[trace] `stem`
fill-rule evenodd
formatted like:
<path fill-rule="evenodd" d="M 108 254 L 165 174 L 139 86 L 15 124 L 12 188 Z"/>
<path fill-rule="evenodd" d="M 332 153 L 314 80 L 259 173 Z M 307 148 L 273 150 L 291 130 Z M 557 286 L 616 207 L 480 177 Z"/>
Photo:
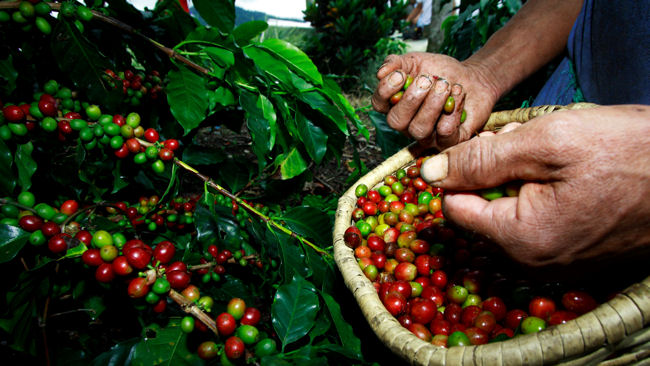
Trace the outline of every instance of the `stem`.
<path fill-rule="evenodd" d="M 109 204 L 105 202 L 99 202 L 99 203 L 86 207 L 82 209 L 78 210 L 65 219 L 61 225 L 62 228 L 66 228 L 64 227 L 75 217 L 82 213 L 91 211 L 99 207 L 115 207 L 111 204 Z"/>
<path fill-rule="evenodd" d="M 216 326 L 216 321 L 212 319 L 209 315 L 204 312 L 193 302 L 184 297 L 183 295 L 172 289 L 169 293 L 168 296 L 180 306 L 183 311 L 187 313 L 192 315 L 203 323 L 217 336 L 220 336 Z"/>
<path fill-rule="evenodd" d="M 12 205 L 24 211 L 29 211 L 35 214 L 37 214 L 36 210 L 30 207 L 25 206 L 14 201 L 2 198 L 0 198 L 0 206 L 7 205 Z"/>
<path fill-rule="evenodd" d="M 199 270 L 207 268 L 210 268 L 218 264 L 216 262 L 212 261 L 213 262 L 209 262 L 196 265 L 188 266 L 188 270 L 191 271 Z M 258 258 L 258 256 L 256 255 L 249 255 L 247 256 L 243 256 L 242 259 L 249 260 Z M 237 263 L 236 259 L 232 257 L 228 259 L 227 263 L 232 264 Z"/>
<path fill-rule="evenodd" d="M 297 234 L 274 221 L 272 218 L 263 214 L 240 198 L 234 195 L 210 179 L 176 157 L 174 163 L 186 170 L 190 172 L 223 195 L 237 202 L 240 207 L 244 207 L 246 210 L 255 215 L 268 225 L 269 224 L 277 229 L 307 245 L 317 252 L 322 255 L 331 256 L 328 252 L 320 248 L 303 237 Z"/>

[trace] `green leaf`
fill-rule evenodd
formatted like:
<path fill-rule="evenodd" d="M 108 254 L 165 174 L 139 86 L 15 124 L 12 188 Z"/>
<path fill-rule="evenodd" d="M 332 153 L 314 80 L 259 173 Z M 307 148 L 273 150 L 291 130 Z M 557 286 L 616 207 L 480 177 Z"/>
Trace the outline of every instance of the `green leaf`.
<path fill-rule="evenodd" d="M 205 242 L 209 244 L 217 240 L 217 228 L 212 214 L 208 207 L 204 203 L 202 198 L 196 206 L 194 214 L 194 223 L 196 228 L 197 234 L 197 240 L 200 242 Z"/>
<path fill-rule="evenodd" d="M 275 133 L 275 114 L 271 102 L 264 96 L 260 94 L 255 94 L 242 90 L 240 93 L 240 103 L 242 107 L 246 112 L 247 118 L 247 125 L 253 141 L 253 150 L 258 158 L 258 167 L 260 171 L 266 166 L 267 153 L 272 149 Z M 274 117 L 271 119 L 267 120 L 267 116 Z"/>
<path fill-rule="evenodd" d="M 317 352 L 321 353 L 324 351 L 331 353 L 333 352 L 354 360 L 361 361 L 363 358 L 363 356 L 355 351 L 347 348 L 333 343 L 325 343 L 314 347 Z"/>
<path fill-rule="evenodd" d="M 303 79 L 299 77 L 292 72 L 285 63 L 275 57 L 268 50 L 263 48 L 258 45 L 253 45 L 242 48 L 246 56 L 253 60 L 253 61 L 261 72 L 269 74 L 287 87 L 292 87 L 300 91 L 312 89 L 313 85 L 308 83 Z"/>
<path fill-rule="evenodd" d="M 219 175 L 224 181 L 232 193 L 233 192 L 237 192 L 244 187 L 250 180 L 252 176 L 252 172 L 250 171 L 250 167 L 246 166 L 242 166 L 241 164 L 231 160 L 228 160 L 220 170 Z"/>
<path fill-rule="evenodd" d="M 230 33 L 233 29 L 235 21 L 235 8 L 233 0 L 193 0 L 193 5 L 203 19 L 210 25 L 218 28 L 223 33 Z"/>
<path fill-rule="evenodd" d="M 205 47 L 204 50 L 212 60 L 216 63 L 221 67 L 226 69 L 234 65 L 235 61 L 233 52 L 227 49 L 218 47 Z"/>
<path fill-rule="evenodd" d="M 56 62 L 63 73 L 72 79 L 76 87 L 84 90 L 90 100 L 102 101 L 103 105 L 113 106 L 122 98 L 121 93 L 116 90 L 109 90 L 104 84 L 102 79 L 103 71 L 113 66 L 107 62 L 108 58 L 103 56 L 95 45 L 88 40 L 76 27 L 72 22 L 59 19 L 51 37 L 51 48 Z"/>
<path fill-rule="evenodd" d="M 306 263 L 312 270 L 312 274 L 309 278 L 316 287 L 325 292 L 329 292 L 333 291 L 334 284 L 337 282 L 336 273 L 336 266 L 332 258 L 324 256 L 309 248 L 305 248 L 306 252 Z"/>
<path fill-rule="evenodd" d="M 190 165 L 211 165 L 222 162 L 225 158 L 225 152 L 219 149 L 201 146 L 193 144 L 183 150 L 182 160 L 186 163 Z"/>
<path fill-rule="evenodd" d="M 16 186 L 17 182 L 12 168 L 13 166 L 13 156 L 10 150 L 4 142 L 5 141 L 0 140 L 0 175 L 3 179 L 0 179 L 0 194 L 5 195 L 11 195 Z"/>
<path fill-rule="evenodd" d="M 301 113 L 297 113 L 295 118 L 300 139 L 304 144 L 305 149 L 311 158 L 318 164 L 320 163 L 325 155 L 327 148 L 327 141 L 328 137 L 321 128 L 315 125 L 310 121 Z"/>
<path fill-rule="evenodd" d="M 383 157 L 386 158 L 390 157 L 409 143 L 408 138 L 393 129 L 387 124 L 385 115 L 375 111 L 369 111 L 368 115 L 375 128 L 377 145 L 381 148 Z"/>
<path fill-rule="evenodd" d="M 274 217 L 274 220 L 280 220 L 285 222 L 287 227 L 299 235 L 312 239 L 322 246 L 326 246 L 332 242 L 332 237 L 330 217 L 324 212 L 315 208 L 303 206 L 288 209 L 281 217 Z"/>
<path fill-rule="evenodd" d="M 6 59 L 0 59 L 0 79 L 4 80 L 0 87 L 4 95 L 11 95 L 16 87 L 16 82 L 18 75 L 18 73 L 13 66 L 11 53 Z"/>
<path fill-rule="evenodd" d="M 298 340 L 307 334 L 309 330 L 313 327 L 319 307 L 319 303 L 315 288 L 311 283 L 303 278 L 298 276 L 293 278 L 291 282 L 280 287 L 275 295 L 271 309 L 273 326 L 282 344 L 282 351 L 289 344 Z"/>
<path fill-rule="evenodd" d="M 324 81 L 323 91 L 345 114 L 350 120 L 354 122 L 359 134 L 365 137 L 365 139 L 369 141 L 369 132 L 363 123 L 353 107 L 343 94 L 342 91 L 334 79 L 328 77 Z"/>
<path fill-rule="evenodd" d="M 213 109 L 217 102 L 218 103 L 225 107 L 226 106 L 230 106 L 235 105 L 235 98 L 231 90 L 227 88 L 223 87 L 218 87 L 217 89 L 210 93 L 210 108 Z"/>
<path fill-rule="evenodd" d="M 114 178 L 113 181 L 113 189 L 110 194 L 114 194 L 116 193 L 122 189 L 128 186 L 130 184 L 125 180 L 125 176 L 121 174 L 121 168 L 122 160 L 118 160 L 112 172 Z"/>
<path fill-rule="evenodd" d="M 310 107 L 322 113 L 322 115 L 332 121 L 338 128 L 342 132 L 347 136 L 349 133 L 346 120 L 342 112 L 319 92 L 317 91 L 309 91 L 298 94 L 298 97 Z"/>
<path fill-rule="evenodd" d="M 155 331 L 155 336 L 143 338 L 135 347 L 132 354 L 132 365 L 137 366 L 162 365 L 160 364 L 181 366 L 186 365 L 204 365 L 203 361 L 199 358 L 194 349 L 191 352 L 188 347 L 187 334 L 182 331 L 180 327 L 180 319 L 174 318 L 167 327 Z"/>
<path fill-rule="evenodd" d="M 11 348 L 20 352 L 30 353 L 35 356 L 35 336 L 34 332 L 35 328 L 33 324 L 36 311 L 37 312 L 36 303 L 33 297 L 20 304 L 19 307 L 14 310 L 10 318 L 4 318 L 0 319 L 0 328 L 11 334 L 11 342 L 9 345 Z"/>
<path fill-rule="evenodd" d="M 12 260 L 28 241 L 30 233 L 25 231 L 18 227 L 4 224 L 0 224 L 0 263 L 4 263 Z"/>
<path fill-rule="evenodd" d="M 33 145 L 31 141 L 24 144 L 18 145 L 16 151 L 14 159 L 15 159 L 16 166 L 18 169 L 18 177 L 20 185 L 23 190 L 28 190 L 31 186 L 31 178 L 37 169 L 37 163 L 32 159 L 31 154 L 33 150 Z"/>
<path fill-rule="evenodd" d="M 341 341 L 342 348 L 354 354 L 356 358 L 362 359 L 361 348 L 361 341 L 354 333 L 351 325 L 343 319 L 340 306 L 336 300 L 330 295 L 324 292 L 320 292 L 321 296 L 324 300 L 330 315 L 333 321 Z"/>
<path fill-rule="evenodd" d="M 165 89 L 172 114 L 184 128 L 184 134 L 186 135 L 195 128 L 205 119 L 207 110 L 209 103 L 208 90 L 204 79 L 200 76 L 182 67 L 181 69 L 168 72 L 169 83 Z"/>
<path fill-rule="evenodd" d="M 268 24 L 264 21 L 258 20 L 243 23 L 234 29 L 232 33 L 235 41 L 238 45 L 243 46 L 249 43 L 252 39 L 260 34 L 268 28 Z"/>
<path fill-rule="evenodd" d="M 284 154 L 278 155 L 276 159 L 275 164 L 280 166 L 281 176 L 283 180 L 294 178 L 304 172 L 307 168 L 307 163 L 303 158 L 298 150 L 294 146 L 289 152 Z"/>
<path fill-rule="evenodd" d="M 291 240 L 285 233 L 279 234 L 270 231 L 271 236 L 267 234 L 267 237 L 273 237 L 266 240 L 273 241 L 278 244 L 282 261 L 281 262 L 281 269 L 283 273 L 283 278 L 286 283 L 295 276 L 299 276 L 305 278 L 311 276 L 311 270 L 305 260 L 305 254 L 300 245 L 297 245 L 295 240 Z"/>
<path fill-rule="evenodd" d="M 66 251 L 66 254 L 60 259 L 69 258 L 73 258 L 80 257 L 84 252 L 88 250 L 87 246 L 83 243 L 84 242 L 79 241 L 79 244 L 74 247 L 70 248 Z"/>
<path fill-rule="evenodd" d="M 310 58 L 301 50 L 292 44 L 280 39 L 268 39 L 261 43 L 261 46 L 269 50 L 288 65 L 292 70 L 307 80 L 319 86 L 323 84 L 322 76 Z"/>
<path fill-rule="evenodd" d="M 90 318 L 94 320 L 100 317 L 101 314 L 106 310 L 106 306 L 104 300 L 102 296 L 91 296 L 93 297 L 86 298 L 83 303 L 85 308 L 89 309 L 88 314 Z"/>
<path fill-rule="evenodd" d="M 316 338 L 325 334 L 330 329 L 331 325 L 330 317 L 324 312 L 319 312 L 318 316 L 315 321 L 314 327 L 310 330 L 309 335 L 311 342 L 309 343 L 313 343 Z"/>
<path fill-rule="evenodd" d="M 115 344 L 109 350 L 102 353 L 95 358 L 90 364 L 92 366 L 114 366 L 127 365 L 131 363 L 131 355 L 133 350 L 140 338 L 136 338 Z"/>

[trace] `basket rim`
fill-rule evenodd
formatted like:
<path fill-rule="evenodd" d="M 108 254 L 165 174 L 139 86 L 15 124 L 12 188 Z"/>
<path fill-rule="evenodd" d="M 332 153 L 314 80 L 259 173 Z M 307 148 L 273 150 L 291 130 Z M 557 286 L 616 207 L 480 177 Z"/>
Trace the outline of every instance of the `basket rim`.
<path fill-rule="evenodd" d="M 537 333 L 521 335 L 505 341 L 475 346 L 441 348 L 420 339 L 405 328 L 389 313 L 381 302 L 374 287 L 361 270 L 351 249 L 344 244 L 343 234 L 352 221 L 351 213 L 356 205 L 355 187 L 362 183 L 374 188 L 387 175 L 414 162 L 417 157 L 422 155 L 427 150 L 413 142 L 386 160 L 351 186 L 338 200 L 333 236 L 334 258 L 346 285 L 353 294 L 366 319 L 377 336 L 396 354 L 416 365 L 474 364 L 528 364 L 532 362 L 555 363 L 569 360 L 598 362 L 616 350 L 616 345 L 626 344 L 626 337 L 642 342 L 650 342 L 650 329 L 645 327 L 650 320 L 650 276 L 624 290 L 610 300 L 600 305 L 594 310 L 564 324 L 554 326 Z"/>

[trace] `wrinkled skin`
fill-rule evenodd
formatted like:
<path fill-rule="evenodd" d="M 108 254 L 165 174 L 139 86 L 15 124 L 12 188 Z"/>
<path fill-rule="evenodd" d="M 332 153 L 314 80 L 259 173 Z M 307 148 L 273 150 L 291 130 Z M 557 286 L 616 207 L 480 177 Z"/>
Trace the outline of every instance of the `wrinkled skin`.
<path fill-rule="evenodd" d="M 639 251 L 647 251 L 650 243 L 650 107 L 643 105 L 628 105 L 559 112 L 540 117 L 506 133 L 480 136 L 455 146 L 443 152 L 448 158 L 448 177 L 432 184 L 449 190 L 442 203 L 445 217 L 465 228 L 484 234 L 502 246 L 509 255 L 521 262 L 533 266 L 564 265 L 577 261 L 591 261 Z M 462 191 L 491 187 L 517 180 L 524 181 L 518 197 L 506 197 L 488 201 L 475 194 Z"/>
<path fill-rule="evenodd" d="M 415 139 L 424 145 L 437 147 L 441 149 L 469 139 L 486 121 L 498 97 L 496 87 L 492 85 L 479 65 L 468 62 L 462 63 L 448 56 L 428 53 L 409 53 L 401 56 L 395 55 L 388 56 L 377 74 L 379 82 L 372 99 L 372 105 L 379 112 L 386 113 L 389 126 Z M 413 76 L 414 80 L 410 87 L 406 90 L 400 102 L 393 106 L 388 102 L 391 96 L 402 89 L 407 75 Z M 454 97 L 455 107 L 452 113 L 446 113 L 442 110 L 449 95 Z M 463 108 L 466 109 L 467 117 L 464 123 L 459 122 Z"/>

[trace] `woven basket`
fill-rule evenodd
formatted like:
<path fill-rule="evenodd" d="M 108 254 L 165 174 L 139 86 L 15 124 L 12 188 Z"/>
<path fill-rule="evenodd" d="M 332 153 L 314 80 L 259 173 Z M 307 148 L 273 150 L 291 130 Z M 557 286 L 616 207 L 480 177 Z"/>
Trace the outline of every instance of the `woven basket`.
<path fill-rule="evenodd" d="M 373 188 L 382 182 L 384 177 L 413 163 L 425 150 L 415 144 L 401 150 L 363 177 L 339 199 L 333 236 L 335 260 L 346 285 L 353 294 L 369 324 L 378 337 L 394 353 L 414 365 L 530 365 L 553 364 L 580 365 L 616 365 L 631 364 L 650 357 L 650 294 L 650 277 L 629 287 L 613 298 L 592 311 L 564 324 L 551 327 L 538 333 L 518 336 L 506 341 L 476 346 L 443 348 L 435 346 L 418 338 L 405 328 L 389 313 L 381 302 L 375 288 L 362 272 L 354 256 L 353 250 L 345 245 L 343 237 L 345 230 L 352 224 L 351 215 L 356 204 L 355 187 L 360 183 Z M 509 122 L 525 122 L 537 116 L 560 110 L 594 107 L 593 104 L 582 103 L 566 106 L 545 106 L 493 113 L 485 127 L 486 130 L 497 130 Z"/>

